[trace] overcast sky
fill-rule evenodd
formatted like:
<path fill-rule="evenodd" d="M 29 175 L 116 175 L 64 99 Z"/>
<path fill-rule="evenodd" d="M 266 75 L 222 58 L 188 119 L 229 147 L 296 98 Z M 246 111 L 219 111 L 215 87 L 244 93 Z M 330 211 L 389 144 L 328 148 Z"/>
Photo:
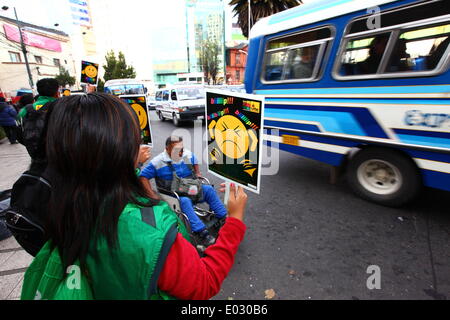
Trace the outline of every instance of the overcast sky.
<path fill-rule="evenodd" d="M 174 30 L 185 27 L 184 14 L 184 7 L 179 4 L 184 1 L 176 0 L 90 0 L 92 17 L 100 38 L 97 39 L 99 54 L 103 56 L 103 51 L 110 49 L 121 50 L 125 53 L 127 59 L 138 71 L 138 77 L 145 78 L 151 77 L 152 73 L 153 52 L 157 53 L 154 47 L 155 43 L 152 39 L 152 34 L 154 30 L 164 27 Z M 68 0 L 0 0 L 0 7 L 6 5 L 12 7 L 7 12 L 1 10 L 0 14 L 13 18 L 12 6 L 16 7 L 20 20 L 47 27 L 60 29 L 70 34 L 74 29 L 70 19 L 62 19 L 63 11 L 67 10 Z M 106 3 L 109 8 L 105 18 L 105 13 L 100 10 Z M 230 6 L 227 13 L 229 17 L 233 14 Z M 101 22 L 101 26 L 97 27 L 96 20 Z M 303 0 L 304 3 L 316 0 Z M 54 27 L 55 23 L 59 23 L 59 27 Z M 166 41 L 171 41 L 169 36 Z"/>

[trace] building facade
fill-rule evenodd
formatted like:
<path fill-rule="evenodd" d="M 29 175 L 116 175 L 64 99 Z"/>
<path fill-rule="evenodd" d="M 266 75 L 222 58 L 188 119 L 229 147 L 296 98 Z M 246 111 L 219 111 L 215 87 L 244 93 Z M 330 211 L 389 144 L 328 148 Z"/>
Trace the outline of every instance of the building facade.
<path fill-rule="evenodd" d="M 153 31 L 153 51 L 154 57 L 153 66 L 155 83 L 159 86 L 177 83 L 181 77 L 176 75 L 185 73 L 190 74 L 195 74 L 203 72 L 200 60 L 201 52 L 205 41 L 216 42 L 220 48 L 219 57 L 220 71 L 219 78 L 223 78 L 224 63 L 225 57 L 224 45 L 226 38 L 224 33 L 228 25 L 231 31 L 231 21 L 228 21 L 225 12 L 225 7 L 229 2 L 221 0 L 177 0 L 171 9 L 167 24 L 161 25 Z M 185 23 L 174 23 L 174 21 L 182 21 Z"/>
<path fill-rule="evenodd" d="M 26 46 L 28 60 L 32 77 L 34 84 L 39 80 L 43 78 L 54 77 L 59 74 L 61 68 L 66 69 L 72 77 L 76 75 L 76 70 L 72 53 L 72 44 L 68 35 L 64 32 L 27 23 L 21 22 L 23 38 Z M 29 79 L 26 67 L 25 60 L 21 47 L 19 30 L 17 26 L 16 20 L 0 16 L 0 90 L 7 96 L 14 97 L 17 90 L 24 88 L 30 89 Z"/>
<path fill-rule="evenodd" d="M 248 45 L 244 43 L 235 46 L 227 48 L 227 53 L 226 55 L 227 59 L 226 74 L 227 80 L 226 84 L 233 85 L 238 85 L 243 84 L 245 74 L 245 70 L 247 62 Z"/>

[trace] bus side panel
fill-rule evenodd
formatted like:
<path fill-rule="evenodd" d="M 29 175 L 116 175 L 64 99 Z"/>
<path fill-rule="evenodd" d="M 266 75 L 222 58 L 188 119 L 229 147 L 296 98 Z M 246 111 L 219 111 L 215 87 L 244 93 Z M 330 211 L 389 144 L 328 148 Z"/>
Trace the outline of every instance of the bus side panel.
<path fill-rule="evenodd" d="M 249 49 L 248 53 L 247 64 L 245 72 L 245 79 L 244 81 L 246 92 L 252 94 L 256 84 L 257 79 L 256 79 L 259 74 L 258 67 L 260 63 L 259 63 L 258 59 L 260 55 L 260 49 L 263 55 L 264 54 L 263 50 L 264 50 L 261 46 L 262 41 L 262 37 L 256 37 L 258 38 L 251 39 L 249 45 Z"/>
<path fill-rule="evenodd" d="M 357 146 L 359 143 L 340 139 L 316 136 L 295 132 L 283 130 L 272 130 L 268 129 L 263 139 L 268 147 L 277 147 L 281 150 L 289 152 L 329 164 L 335 166 L 340 166 L 352 148 Z M 293 138 L 291 137 L 297 137 L 297 139 L 291 140 L 295 143 L 287 144 L 283 143 L 283 137 L 287 137 Z"/>
<path fill-rule="evenodd" d="M 403 149 L 402 151 L 406 152 L 415 162 L 421 171 L 423 182 L 425 186 L 445 190 L 450 191 L 450 154 L 434 152 Z"/>

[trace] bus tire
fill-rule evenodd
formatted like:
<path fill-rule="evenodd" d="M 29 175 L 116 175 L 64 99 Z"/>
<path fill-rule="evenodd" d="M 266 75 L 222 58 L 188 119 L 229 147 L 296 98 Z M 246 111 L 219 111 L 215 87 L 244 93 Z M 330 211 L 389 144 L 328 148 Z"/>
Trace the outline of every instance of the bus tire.
<path fill-rule="evenodd" d="M 381 148 L 368 148 L 360 150 L 350 161 L 347 168 L 347 180 L 351 188 L 355 194 L 362 198 L 385 206 L 394 207 L 399 207 L 411 201 L 420 191 L 422 184 L 421 178 L 419 170 L 411 159 L 399 152 L 394 150 Z"/>

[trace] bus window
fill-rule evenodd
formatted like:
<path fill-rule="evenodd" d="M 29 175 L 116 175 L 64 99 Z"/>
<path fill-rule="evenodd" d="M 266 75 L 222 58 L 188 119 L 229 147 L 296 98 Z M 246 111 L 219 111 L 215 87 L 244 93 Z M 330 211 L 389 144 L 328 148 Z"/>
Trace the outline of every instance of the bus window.
<path fill-rule="evenodd" d="M 287 81 L 291 82 L 300 81 L 311 81 L 317 78 L 318 71 L 328 42 L 332 40 L 331 35 L 331 29 L 327 27 L 286 36 L 273 39 L 268 42 L 267 47 L 263 76 L 262 80 L 266 82 Z"/>
<path fill-rule="evenodd" d="M 412 72 L 432 70 L 436 68 L 438 64 L 442 59 L 448 47 L 450 39 L 450 24 L 444 24 L 439 26 L 418 28 L 401 33 L 398 38 L 389 62 L 386 72 L 403 72 L 407 71 Z"/>
<path fill-rule="evenodd" d="M 443 71 L 438 66 L 442 65 L 441 61 L 447 57 L 445 53 L 449 45 L 450 27 L 448 16 L 450 9 L 447 1 L 436 0 L 419 2 L 411 5 L 381 12 L 380 17 L 380 26 L 374 29 L 370 22 L 371 16 L 366 15 L 352 21 L 347 28 L 348 32 L 345 36 L 346 41 L 343 41 L 339 52 L 334 71 L 335 77 L 340 80 L 352 80 L 360 78 L 367 79 L 374 78 L 417 77 L 423 72 L 428 76 Z M 384 33 L 380 33 L 377 28 L 384 29 Z"/>
<path fill-rule="evenodd" d="M 292 50 L 289 59 L 290 63 L 288 63 L 289 67 L 285 79 L 310 79 L 313 75 L 314 68 L 316 64 L 317 56 L 319 51 L 319 47 L 317 44 L 316 46 L 312 46 L 300 48 Z"/>
<path fill-rule="evenodd" d="M 389 39 L 390 33 L 382 33 L 374 36 L 354 39 L 349 41 L 346 47 L 346 49 L 342 56 L 342 65 L 340 75 L 344 76 L 373 74 L 377 73 Z"/>
<path fill-rule="evenodd" d="M 282 50 L 284 51 L 273 52 L 268 54 L 266 62 L 265 71 L 265 80 L 269 81 L 273 81 L 282 80 L 282 76 L 285 62 L 287 54 L 287 50 Z"/>
<path fill-rule="evenodd" d="M 163 94 L 163 101 L 169 101 L 169 91 L 164 91 Z"/>

